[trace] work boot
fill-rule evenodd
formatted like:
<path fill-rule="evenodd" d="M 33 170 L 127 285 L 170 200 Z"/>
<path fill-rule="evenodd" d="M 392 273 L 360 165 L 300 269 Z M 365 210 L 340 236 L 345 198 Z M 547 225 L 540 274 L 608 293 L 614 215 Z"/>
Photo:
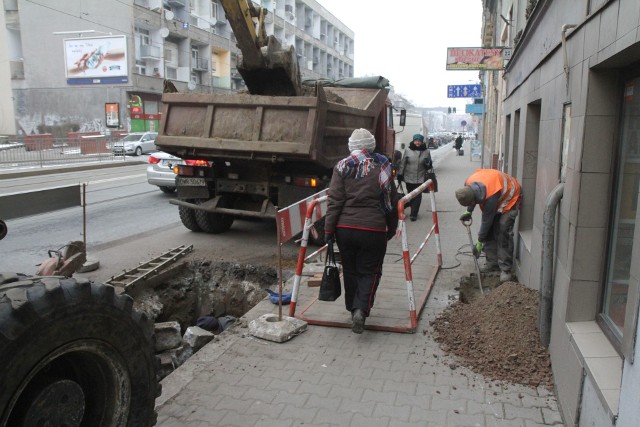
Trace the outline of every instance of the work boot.
<path fill-rule="evenodd" d="M 352 332 L 356 333 L 357 334 L 362 334 L 362 333 L 364 329 L 365 317 L 364 312 L 360 309 L 355 309 L 352 315 Z"/>
<path fill-rule="evenodd" d="M 487 263 L 482 267 L 480 268 L 480 272 L 483 273 L 497 272 L 500 271 L 499 267 L 497 263 Z"/>
<path fill-rule="evenodd" d="M 512 276 L 510 272 L 504 271 L 503 270 L 500 274 L 500 283 L 510 281 L 512 280 Z"/>

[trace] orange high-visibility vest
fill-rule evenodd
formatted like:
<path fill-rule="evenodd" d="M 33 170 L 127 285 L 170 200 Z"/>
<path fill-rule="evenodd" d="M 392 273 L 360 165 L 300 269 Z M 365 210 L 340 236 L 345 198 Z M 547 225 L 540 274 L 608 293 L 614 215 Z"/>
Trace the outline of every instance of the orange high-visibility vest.
<path fill-rule="evenodd" d="M 479 169 L 466 180 L 465 185 L 468 185 L 473 182 L 478 182 L 483 184 L 486 188 L 486 193 L 485 198 L 487 199 L 497 193 L 501 194 L 498 205 L 497 213 L 507 212 L 515 207 L 521 194 L 521 188 L 519 183 L 514 177 L 494 169 Z M 484 204 L 480 203 L 481 210 Z"/>

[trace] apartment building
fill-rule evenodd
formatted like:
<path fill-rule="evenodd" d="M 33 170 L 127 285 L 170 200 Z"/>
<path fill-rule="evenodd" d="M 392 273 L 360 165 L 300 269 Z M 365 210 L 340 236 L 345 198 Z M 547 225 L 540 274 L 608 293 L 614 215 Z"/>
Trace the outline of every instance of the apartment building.
<path fill-rule="evenodd" d="M 541 338 L 550 350 L 557 397 L 566 426 L 637 426 L 640 419 L 640 363 L 634 358 L 640 354 L 639 334 L 640 292 L 640 229 L 634 227 L 639 218 L 640 144 L 640 12 L 637 0 L 484 0 L 483 47 L 504 46 L 513 48 L 512 56 L 504 71 L 482 71 L 486 111 L 483 138 L 483 166 L 499 168 L 517 177 L 523 186 L 524 198 L 516 234 L 517 273 L 519 281 L 541 292 Z"/>
<path fill-rule="evenodd" d="M 0 83 L 3 102 L 0 107 L 13 115 L 15 120 L 2 120 L 0 134 L 17 134 L 64 133 L 68 131 L 157 130 L 164 82 L 168 80 L 181 92 L 226 92 L 244 89 L 244 83 L 235 66 L 238 48 L 219 0 L 106 0 L 100 1 L 62 0 L 54 2 L 36 2 L 20 0 L 4 0 L 0 17 L 0 49 L 8 59 L 0 65 Z M 302 78 L 340 78 L 353 76 L 354 33 L 315 0 L 263 1 L 260 5 L 267 9 L 266 32 L 277 36 L 284 45 L 294 45 L 297 52 Z"/>

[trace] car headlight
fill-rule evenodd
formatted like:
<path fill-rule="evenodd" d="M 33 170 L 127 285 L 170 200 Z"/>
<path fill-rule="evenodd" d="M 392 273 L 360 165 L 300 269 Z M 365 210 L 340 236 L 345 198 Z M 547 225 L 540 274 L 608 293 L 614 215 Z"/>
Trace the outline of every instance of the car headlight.
<path fill-rule="evenodd" d="M 133 148 L 133 144 L 129 143 L 127 144 L 125 144 L 125 148 L 128 149 L 129 149 Z"/>

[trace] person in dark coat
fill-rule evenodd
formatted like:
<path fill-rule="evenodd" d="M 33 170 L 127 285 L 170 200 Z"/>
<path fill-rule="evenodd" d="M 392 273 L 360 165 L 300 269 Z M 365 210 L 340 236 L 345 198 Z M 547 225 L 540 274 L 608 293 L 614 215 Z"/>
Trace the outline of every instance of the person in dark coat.
<path fill-rule="evenodd" d="M 421 134 L 414 134 L 413 140 L 405 150 L 396 175 L 398 183 L 404 182 L 406 186 L 407 192 L 411 192 L 425 182 L 427 172 L 433 169 L 431 155 L 424 142 L 424 136 Z M 422 193 L 410 201 L 410 217 L 411 221 L 416 221 L 420 209 L 422 198 Z"/>
<path fill-rule="evenodd" d="M 367 129 L 355 129 L 349 139 L 350 155 L 338 162 L 334 169 L 328 193 L 327 212 L 325 218 L 325 241 L 331 246 L 335 240 L 338 246 L 343 269 L 345 304 L 346 308 L 352 315 L 352 331 L 359 334 L 363 332 L 366 318 L 370 313 L 381 277 L 384 257 L 386 253 L 387 242 L 394 234 L 398 223 L 397 206 L 398 195 L 393 179 L 391 165 L 387 157 L 374 152 L 376 145 L 374 136 Z"/>

